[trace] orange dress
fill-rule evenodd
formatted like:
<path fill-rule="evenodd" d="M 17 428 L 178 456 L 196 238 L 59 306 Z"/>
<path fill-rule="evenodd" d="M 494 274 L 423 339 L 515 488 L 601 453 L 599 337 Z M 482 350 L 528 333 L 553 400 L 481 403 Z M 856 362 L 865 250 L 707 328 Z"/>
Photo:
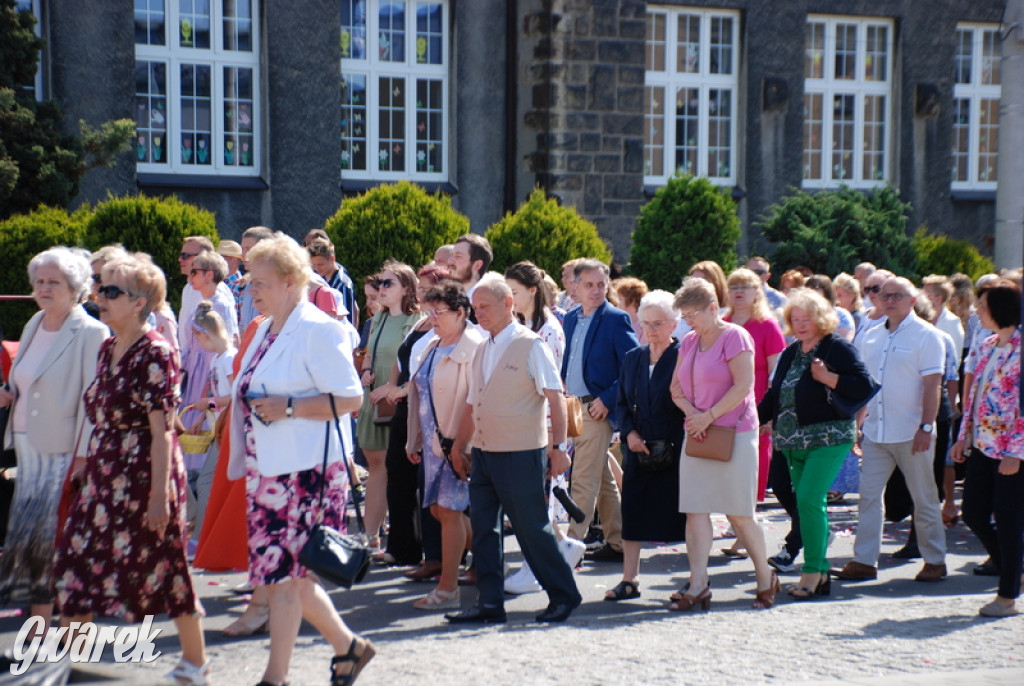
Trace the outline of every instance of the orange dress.
<path fill-rule="evenodd" d="M 229 423 L 225 420 L 220 427 L 218 438 L 220 447 L 213 481 L 193 566 L 211 571 L 244 571 L 248 569 L 249 559 L 247 528 L 247 509 L 244 479 L 232 481 L 227 478 L 228 456 L 230 452 L 229 437 Z M 264 317 L 259 315 L 250 324 L 242 336 L 240 346 L 233 363 L 233 376 L 238 375 L 243 357 Z M 230 416 L 230 406 L 221 413 L 225 418 Z"/>

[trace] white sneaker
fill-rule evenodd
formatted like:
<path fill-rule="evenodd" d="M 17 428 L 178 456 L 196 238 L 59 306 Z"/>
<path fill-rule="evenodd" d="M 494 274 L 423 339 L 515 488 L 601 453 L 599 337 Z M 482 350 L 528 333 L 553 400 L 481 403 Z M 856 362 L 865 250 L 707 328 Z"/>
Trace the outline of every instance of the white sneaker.
<path fill-rule="evenodd" d="M 559 546 L 563 555 L 572 570 L 574 570 L 583 558 L 587 548 L 583 542 L 576 539 L 565 536 L 559 542 Z"/>
<path fill-rule="evenodd" d="M 513 575 L 505 579 L 504 584 L 504 590 L 506 594 L 518 595 L 538 592 L 542 590 L 527 562 L 524 561 L 522 567 Z"/>

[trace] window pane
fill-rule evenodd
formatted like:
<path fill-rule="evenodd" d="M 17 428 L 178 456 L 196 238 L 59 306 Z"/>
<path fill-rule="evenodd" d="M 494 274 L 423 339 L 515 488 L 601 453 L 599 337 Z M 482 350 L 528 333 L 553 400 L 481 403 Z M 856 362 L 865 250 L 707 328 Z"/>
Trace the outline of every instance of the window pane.
<path fill-rule="evenodd" d="M 885 178 L 885 160 L 884 150 L 885 128 L 885 96 L 878 96 L 866 95 L 864 103 L 862 180 L 881 180 Z"/>
<path fill-rule="evenodd" d="M 834 79 L 851 80 L 856 79 L 856 55 L 857 45 L 856 40 L 857 26 L 849 24 L 838 24 L 836 29 L 835 69 Z"/>
<path fill-rule="evenodd" d="M 806 32 L 805 61 L 805 78 L 824 78 L 824 72 L 823 68 L 825 51 L 825 24 L 812 22 L 807 24 Z"/>
<path fill-rule="evenodd" d="M 138 61 L 135 68 L 136 92 L 136 141 L 135 149 L 137 162 L 167 164 L 167 137 L 166 63 L 160 62 Z"/>
<path fill-rule="evenodd" d="M 732 47 L 733 19 L 723 17 L 711 17 L 710 57 L 710 74 L 731 74 L 733 70 L 732 63 Z"/>
<path fill-rule="evenodd" d="M 969 142 L 970 118 L 970 100 L 965 98 L 957 98 L 954 102 L 953 144 L 952 155 L 953 159 L 952 176 L 952 181 L 970 182 L 969 173 L 970 147 Z"/>
<path fill-rule="evenodd" d="M 686 174 L 698 175 L 699 97 L 699 88 L 680 88 L 676 94 L 676 124 L 675 169 Z"/>
<path fill-rule="evenodd" d="M 134 18 L 135 24 L 135 44 L 165 45 L 165 17 L 164 0 L 135 0 Z"/>
<path fill-rule="evenodd" d="M 709 93 L 708 140 L 708 161 L 707 176 L 712 177 L 729 177 L 731 167 L 731 90 L 721 90 L 711 89 Z"/>
<path fill-rule="evenodd" d="M 700 33 L 700 15 L 680 14 L 678 20 L 677 65 L 676 69 L 677 73 L 698 73 L 700 67 L 699 63 L 700 43 L 699 39 Z"/>
<path fill-rule="evenodd" d="M 207 49 L 211 48 L 210 37 L 211 18 L 210 13 L 210 0 L 180 0 L 179 11 L 179 43 L 180 47 Z"/>
<path fill-rule="evenodd" d="M 341 0 L 341 36 L 340 43 L 342 59 L 366 59 L 366 13 L 365 0 Z"/>
<path fill-rule="evenodd" d="M 646 17 L 647 28 L 646 33 L 646 59 L 645 68 L 650 71 L 662 71 L 666 70 L 667 28 L 667 17 L 663 14 L 648 13 Z"/>
<path fill-rule="evenodd" d="M 982 99 L 980 105 L 978 136 L 978 181 L 985 182 L 992 182 L 997 181 L 999 103 L 999 99 Z"/>
<path fill-rule="evenodd" d="M 379 81 L 379 101 L 378 114 L 379 138 L 377 156 L 380 171 L 405 171 L 405 79 L 382 77 Z"/>
<path fill-rule="evenodd" d="M 960 84 L 967 84 L 971 83 L 972 75 L 973 31 L 963 30 L 957 30 L 956 35 L 956 45 L 954 82 Z"/>
<path fill-rule="evenodd" d="M 419 64 L 443 64 L 443 6 L 439 3 L 417 3 L 417 12 L 416 61 Z"/>
<path fill-rule="evenodd" d="M 803 167 L 803 179 L 822 180 L 823 130 L 824 123 L 823 116 L 823 96 L 819 94 L 805 94 L 804 99 Z"/>
<path fill-rule="evenodd" d="M 379 57 L 380 61 L 405 62 L 405 9 L 404 2 L 381 2 L 379 13 L 379 28 L 378 41 Z"/>
<path fill-rule="evenodd" d="M 343 74 L 342 79 L 341 143 L 342 141 L 341 162 L 341 170 L 355 170 L 366 171 L 367 131 L 367 77 L 361 74 Z"/>
<path fill-rule="evenodd" d="M 434 79 L 418 79 L 416 87 L 416 170 L 420 172 L 434 173 L 443 171 L 443 81 Z"/>
<path fill-rule="evenodd" d="M 181 98 L 181 155 L 183 164 L 200 165 L 208 165 L 213 161 L 210 152 L 212 140 L 212 124 L 211 69 L 209 65 L 182 64 L 180 68 Z"/>
<path fill-rule="evenodd" d="M 887 81 L 887 27 L 881 26 L 867 26 L 866 31 L 866 51 L 864 59 L 865 63 L 865 81 Z"/>
<path fill-rule="evenodd" d="M 230 166 L 252 166 L 254 154 L 253 123 L 254 102 L 253 97 L 253 70 L 246 68 L 224 67 L 224 164 Z"/>
<path fill-rule="evenodd" d="M 252 21 L 251 0 L 223 0 L 224 19 L 223 24 L 223 37 L 225 50 L 252 51 Z"/>
<path fill-rule="evenodd" d="M 990 85 L 995 85 L 1000 84 L 1001 71 L 1000 48 L 997 40 L 996 31 L 986 30 L 982 32 L 982 60 L 981 67 L 982 71 L 980 80 L 982 84 Z"/>
<path fill-rule="evenodd" d="M 651 176 L 661 176 L 665 175 L 664 164 L 665 135 L 665 87 L 650 87 L 645 87 L 645 125 L 644 150 L 645 174 Z"/>
<path fill-rule="evenodd" d="M 838 94 L 833 97 L 832 154 L 832 179 L 837 180 L 853 180 L 855 95 L 849 94 Z"/>

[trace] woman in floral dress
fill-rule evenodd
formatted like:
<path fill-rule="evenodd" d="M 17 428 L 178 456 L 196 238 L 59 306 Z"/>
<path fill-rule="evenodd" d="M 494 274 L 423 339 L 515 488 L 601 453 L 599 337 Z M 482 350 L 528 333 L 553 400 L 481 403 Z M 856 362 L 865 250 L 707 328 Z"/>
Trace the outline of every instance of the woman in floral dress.
<path fill-rule="evenodd" d="M 181 455 L 171 427 L 179 392 L 179 362 L 169 343 L 146 323 L 153 306 L 163 301 L 167 288 L 163 273 L 143 254 L 112 261 L 104 266 L 98 300 L 101 318 L 114 333 L 101 347 L 96 377 L 85 393 L 86 413 L 95 426 L 91 439 L 80 492 L 74 497 L 68 519 L 56 549 L 54 575 L 62 626 L 90 621 L 94 614 L 119 617 L 134 623 L 148 616 L 166 612 L 174 620 L 182 647 L 182 659 L 169 676 L 179 683 L 206 684 L 209 674 L 201 623 L 202 607 L 195 592 L 187 563 L 184 534 L 185 482 Z"/>

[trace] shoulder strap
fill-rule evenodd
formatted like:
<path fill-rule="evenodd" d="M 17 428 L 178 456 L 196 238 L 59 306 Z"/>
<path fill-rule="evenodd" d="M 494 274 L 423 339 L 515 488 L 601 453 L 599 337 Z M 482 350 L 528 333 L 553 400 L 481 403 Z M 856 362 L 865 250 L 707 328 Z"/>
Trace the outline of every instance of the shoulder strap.
<path fill-rule="evenodd" d="M 340 426 L 340 420 L 337 412 L 333 394 L 328 393 L 334 423 L 338 436 L 341 448 L 342 458 L 345 462 L 345 467 L 349 477 L 351 497 L 355 512 L 358 528 L 361 535 L 365 535 L 365 525 L 356 489 L 357 485 L 355 474 L 347 458 L 344 439 Z M 324 498 L 327 480 L 327 470 L 331 421 L 326 421 L 325 426 L 325 443 L 320 487 L 318 513 L 316 523 L 321 523 L 324 513 Z"/>

